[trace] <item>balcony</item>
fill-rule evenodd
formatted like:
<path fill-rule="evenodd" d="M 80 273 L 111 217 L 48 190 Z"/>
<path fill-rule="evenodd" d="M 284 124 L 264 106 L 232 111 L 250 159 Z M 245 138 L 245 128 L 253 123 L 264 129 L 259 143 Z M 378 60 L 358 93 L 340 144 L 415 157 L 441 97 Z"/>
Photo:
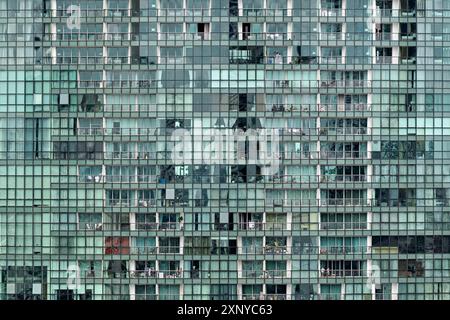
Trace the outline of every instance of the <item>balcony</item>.
<path fill-rule="evenodd" d="M 242 278 L 253 278 L 251 279 L 260 278 L 265 278 L 264 273 L 265 275 L 265 271 L 261 270 L 242 270 L 241 275 Z"/>
<path fill-rule="evenodd" d="M 320 11 L 320 16 L 325 17 L 338 17 L 343 16 L 343 13 L 342 8 L 322 8 Z"/>
<path fill-rule="evenodd" d="M 107 16 L 112 17 L 125 17 L 129 16 L 129 10 L 124 8 L 116 8 L 114 9 L 108 9 L 107 12 Z"/>
<path fill-rule="evenodd" d="M 336 57 L 328 56 L 322 56 L 320 60 L 320 63 L 325 64 L 343 64 L 343 57 L 341 56 Z"/>
<path fill-rule="evenodd" d="M 159 40 L 165 41 L 166 40 L 172 41 L 176 40 L 179 41 L 183 41 L 184 39 L 184 34 L 181 32 L 160 32 L 159 35 Z M 186 34 L 186 38 L 188 38 L 188 34 Z"/>
<path fill-rule="evenodd" d="M 242 254 L 263 254 L 264 252 L 264 247 L 256 245 L 245 246 L 245 244 L 242 248 Z"/>
<path fill-rule="evenodd" d="M 106 64 L 128 64 L 129 57 L 109 57 L 107 58 L 106 59 Z"/>
<path fill-rule="evenodd" d="M 130 276 L 133 278 L 157 278 L 158 276 L 158 272 L 154 268 L 150 268 L 147 270 L 139 270 L 131 271 Z"/>
<path fill-rule="evenodd" d="M 333 128 L 327 127 L 323 127 L 325 128 L 321 128 L 317 129 L 318 134 L 322 136 L 325 135 L 330 135 L 328 136 L 337 135 L 364 135 L 368 134 L 368 128 L 364 127 L 354 127 L 356 128 L 342 127 Z"/>
<path fill-rule="evenodd" d="M 340 254 L 363 254 L 371 252 L 367 246 L 327 246 L 325 247 L 321 247 L 319 251 L 320 254 L 329 254 L 333 255 Z"/>
<path fill-rule="evenodd" d="M 287 57 L 284 57 L 280 55 L 275 55 L 273 56 L 267 56 L 265 60 L 266 64 L 278 64 L 282 65 L 283 64 L 287 64 L 288 62 L 288 61 Z"/>
<path fill-rule="evenodd" d="M 327 88 L 333 88 L 340 87 L 344 88 L 349 87 L 360 87 L 362 88 L 366 87 L 370 87 L 371 83 L 370 81 L 366 80 L 320 80 L 320 87 Z M 341 64 L 341 62 L 338 63 Z"/>
<path fill-rule="evenodd" d="M 77 133 L 79 135 L 86 135 L 91 136 L 98 135 L 102 135 L 104 134 L 104 130 L 103 128 L 93 127 L 88 127 L 84 128 L 78 128 Z"/>
<path fill-rule="evenodd" d="M 320 276 L 326 278 L 347 277 L 365 277 L 367 272 L 366 270 L 353 270 L 333 269 L 324 269 L 322 268 L 320 272 Z"/>
<path fill-rule="evenodd" d="M 326 112 L 331 111 L 329 112 L 344 111 L 370 111 L 370 107 L 368 104 L 364 103 L 356 103 L 352 104 L 350 103 L 348 104 L 320 104 L 319 107 L 319 111 L 322 112 Z"/>
<path fill-rule="evenodd" d="M 192 17 L 207 17 L 211 16 L 211 10 L 208 8 L 187 8 L 185 11 L 185 16 Z"/>
<path fill-rule="evenodd" d="M 262 8 L 242 8 L 243 16 L 251 17 L 264 16 L 265 10 Z"/>
<path fill-rule="evenodd" d="M 279 88 L 288 89 L 292 87 L 292 82 L 289 80 L 266 80 L 266 86 L 270 87 Z"/>
<path fill-rule="evenodd" d="M 266 40 L 281 41 L 288 39 L 287 38 L 287 33 L 266 33 L 265 36 Z"/>
<path fill-rule="evenodd" d="M 105 182 L 110 183 L 134 183 L 138 182 L 155 183 L 157 182 L 157 176 L 155 175 L 113 175 L 107 174 L 105 177 Z"/>
<path fill-rule="evenodd" d="M 375 13 L 376 17 L 385 18 L 395 17 L 398 16 L 399 10 L 394 10 L 391 8 L 382 8 L 378 7 L 375 9 Z"/>
<path fill-rule="evenodd" d="M 280 254 L 289 254 L 288 249 L 289 248 L 285 245 L 266 245 L 264 248 L 264 253 L 267 254 L 279 255 Z"/>
<path fill-rule="evenodd" d="M 360 230 L 367 229 L 367 222 L 321 222 L 319 227 L 323 230 Z"/>
<path fill-rule="evenodd" d="M 364 151 L 337 151 L 321 150 L 320 153 L 320 157 L 323 159 L 368 159 L 368 153 Z"/>
<path fill-rule="evenodd" d="M 400 35 L 400 40 L 403 41 L 412 41 L 416 40 L 416 33 L 403 33 L 401 34 Z"/>
<path fill-rule="evenodd" d="M 325 41 L 331 41 L 344 40 L 344 33 L 340 32 L 325 32 L 320 34 L 320 40 Z"/>
<path fill-rule="evenodd" d="M 101 175 L 80 175 L 78 178 L 78 182 L 87 183 L 99 183 L 103 182 L 103 176 Z"/>
<path fill-rule="evenodd" d="M 321 205 L 324 206 L 363 206 L 370 205 L 370 201 L 368 199 L 362 198 L 340 198 L 338 199 L 321 199 Z"/>
<path fill-rule="evenodd" d="M 158 248 L 154 246 L 144 247 L 146 246 L 137 246 L 139 247 L 135 247 L 131 248 L 131 254 L 140 255 L 148 255 L 148 254 L 152 255 L 157 253 L 158 252 Z"/>
<path fill-rule="evenodd" d="M 321 175 L 320 177 L 320 181 L 321 183 L 332 182 L 366 182 L 367 180 L 367 176 L 365 175 Z"/>
<path fill-rule="evenodd" d="M 102 231 L 103 229 L 103 224 L 101 223 L 85 223 L 82 228 L 79 228 L 79 230 L 94 231 Z"/>
<path fill-rule="evenodd" d="M 297 159 L 318 159 L 319 157 L 319 153 L 314 151 L 306 151 L 292 152 L 288 151 L 281 154 L 283 155 L 283 159 L 288 159 L 292 160 Z"/>
<path fill-rule="evenodd" d="M 285 294 L 265 294 L 261 296 L 262 300 L 287 300 L 287 295 Z"/>
<path fill-rule="evenodd" d="M 393 34 L 391 33 L 383 32 L 379 32 L 375 34 L 375 40 L 380 41 L 388 41 L 393 40 Z"/>
<path fill-rule="evenodd" d="M 156 207 L 156 199 L 138 199 L 138 207 L 143 208 Z"/>
<path fill-rule="evenodd" d="M 128 33 L 110 33 L 106 34 L 105 40 L 112 41 L 125 41 L 130 39 L 130 34 Z"/>
<path fill-rule="evenodd" d="M 160 246 L 158 252 L 158 253 L 163 254 L 180 254 L 180 247 L 168 246 Z"/>
<path fill-rule="evenodd" d="M 242 300 L 263 300 L 264 295 L 262 294 L 242 294 Z"/>
<path fill-rule="evenodd" d="M 174 16 L 180 17 L 184 16 L 184 10 L 182 7 L 178 7 L 176 8 L 163 8 L 158 10 L 158 15 L 162 17 L 167 16 L 171 16 L 176 17 Z"/>
<path fill-rule="evenodd" d="M 377 56 L 376 59 L 376 63 L 379 64 L 392 64 L 393 60 L 393 57 L 391 56 Z"/>
<path fill-rule="evenodd" d="M 210 40 L 210 33 L 208 32 L 198 32 L 196 33 L 187 33 L 186 36 L 186 40 Z"/>
<path fill-rule="evenodd" d="M 239 230 L 240 230 L 259 231 L 264 230 L 264 223 L 260 221 L 251 221 L 247 222 L 243 222 L 239 223 Z"/>

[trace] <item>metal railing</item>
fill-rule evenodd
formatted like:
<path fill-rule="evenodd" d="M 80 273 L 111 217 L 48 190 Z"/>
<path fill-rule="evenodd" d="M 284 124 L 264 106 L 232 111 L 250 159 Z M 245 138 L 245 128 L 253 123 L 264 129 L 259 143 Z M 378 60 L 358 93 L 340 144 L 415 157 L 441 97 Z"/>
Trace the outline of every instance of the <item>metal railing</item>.
<path fill-rule="evenodd" d="M 365 151 L 335 151 L 321 150 L 320 153 L 320 157 L 323 159 L 369 159 L 371 154 Z"/>
<path fill-rule="evenodd" d="M 367 222 L 321 222 L 320 225 L 320 229 L 325 230 L 356 230 L 367 229 Z"/>
<path fill-rule="evenodd" d="M 362 277 L 366 276 L 367 272 L 366 270 L 352 270 L 332 269 L 325 269 L 327 270 L 322 269 L 320 272 L 320 276 L 323 277 L 333 277 L 331 278 L 340 277 Z"/>
<path fill-rule="evenodd" d="M 82 127 L 77 130 L 78 135 L 103 135 L 104 133 L 104 129 L 100 127 Z"/>
<path fill-rule="evenodd" d="M 347 246 L 341 245 L 343 246 L 321 246 L 320 249 L 319 253 L 322 254 L 363 254 L 368 253 L 370 252 L 370 248 L 366 246 Z"/>
<path fill-rule="evenodd" d="M 368 133 L 368 128 L 366 127 L 321 127 L 323 128 L 318 128 L 317 131 L 319 135 L 364 135 Z"/>
<path fill-rule="evenodd" d="M 321 203 L 322 206 L 363 206 L 370 205 L 370 200 L 365 198 L 340 198 L 338 199 L 321 199 L 320 203 Z"/>
<path fill-rule="evenodd" d="M 320 87 L 328 87 L 326 88 L 333 87 L 370 87 L 371 85 L 371 81 L 367 80 L 320 80 L 319 83 Z M 339 64 L 341 64 L 341 61 L 339 61 Z"/>
<path fill-rule="evenodd" d="M 325 41 L 331 41 L 344 40 L 344 37 L 345 33 L 341 32 L 322 32 L 324 33 L 320 33 L 320 40 Z"/>
<path fill-rule="evenodd" d="M 370 111 L 370 107 L 371 106 L 366 103 L 355 103 L 351 104 L 319 104 L 319 111 L 323 112 L 330 111 Z"/>
<path fill-rule="evenodd" d="M 367 176 L 365 175 L 358 175 L 354 174 L 356 175 L 321 175 L 320 178 L 320 182 L 366 182 L 367 180 Z"/>

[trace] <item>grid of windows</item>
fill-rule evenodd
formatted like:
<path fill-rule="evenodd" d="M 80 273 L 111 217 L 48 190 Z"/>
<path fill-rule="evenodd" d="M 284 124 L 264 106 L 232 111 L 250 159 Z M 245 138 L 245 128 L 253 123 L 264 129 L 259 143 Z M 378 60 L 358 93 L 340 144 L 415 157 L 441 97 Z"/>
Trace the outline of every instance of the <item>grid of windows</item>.
<path fill-rule="evenodd" d="M 0 299 L 58 299 L 79 300 L 102 299 L 258 299 L 275 300 L 369 299 L 450 299 L 450 123 L 449 66 L 450 1 L 401 0 L 0 0 Z M 222 132 L 235 138 L 226 150 L 213 148 L 213 141 L 222 140 Z M 264 129 L 274 134 L 269 141 L 259 141 L 252 150 L 251 133 L 260 138 Z M 204 158 L 230 155 L 235 158 L 217 163 Z M 190 135 L 180 145 L 178 132 Z M 254 162 L 249 155 L 256 151 L 260 157 Z M 181 151 L 183 162 L 173 159 Z"/>

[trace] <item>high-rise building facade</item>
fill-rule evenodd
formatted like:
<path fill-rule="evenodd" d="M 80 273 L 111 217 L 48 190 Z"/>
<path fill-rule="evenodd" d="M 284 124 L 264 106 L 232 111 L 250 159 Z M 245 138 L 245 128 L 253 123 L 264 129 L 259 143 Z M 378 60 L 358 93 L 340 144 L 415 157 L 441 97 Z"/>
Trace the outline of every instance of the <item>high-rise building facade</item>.
<path fill-rule="evenodd" d="M 450 0 L 0 0 L 0 299 L 208 299 L 318 300 L 323 299 L 450 299 Z"/>

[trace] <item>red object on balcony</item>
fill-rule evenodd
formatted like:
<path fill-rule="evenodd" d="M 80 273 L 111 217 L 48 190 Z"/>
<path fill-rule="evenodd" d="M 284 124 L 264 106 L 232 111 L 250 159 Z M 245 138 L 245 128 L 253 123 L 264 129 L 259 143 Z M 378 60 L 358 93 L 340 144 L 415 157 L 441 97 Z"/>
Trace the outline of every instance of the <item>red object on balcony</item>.
<path fill-rule="evenodd" d="M 130 253 L 129 238 L 127 237 L 106 237 L 105 240 L 105 254 L 109 255 L 128 254 Z"/>

